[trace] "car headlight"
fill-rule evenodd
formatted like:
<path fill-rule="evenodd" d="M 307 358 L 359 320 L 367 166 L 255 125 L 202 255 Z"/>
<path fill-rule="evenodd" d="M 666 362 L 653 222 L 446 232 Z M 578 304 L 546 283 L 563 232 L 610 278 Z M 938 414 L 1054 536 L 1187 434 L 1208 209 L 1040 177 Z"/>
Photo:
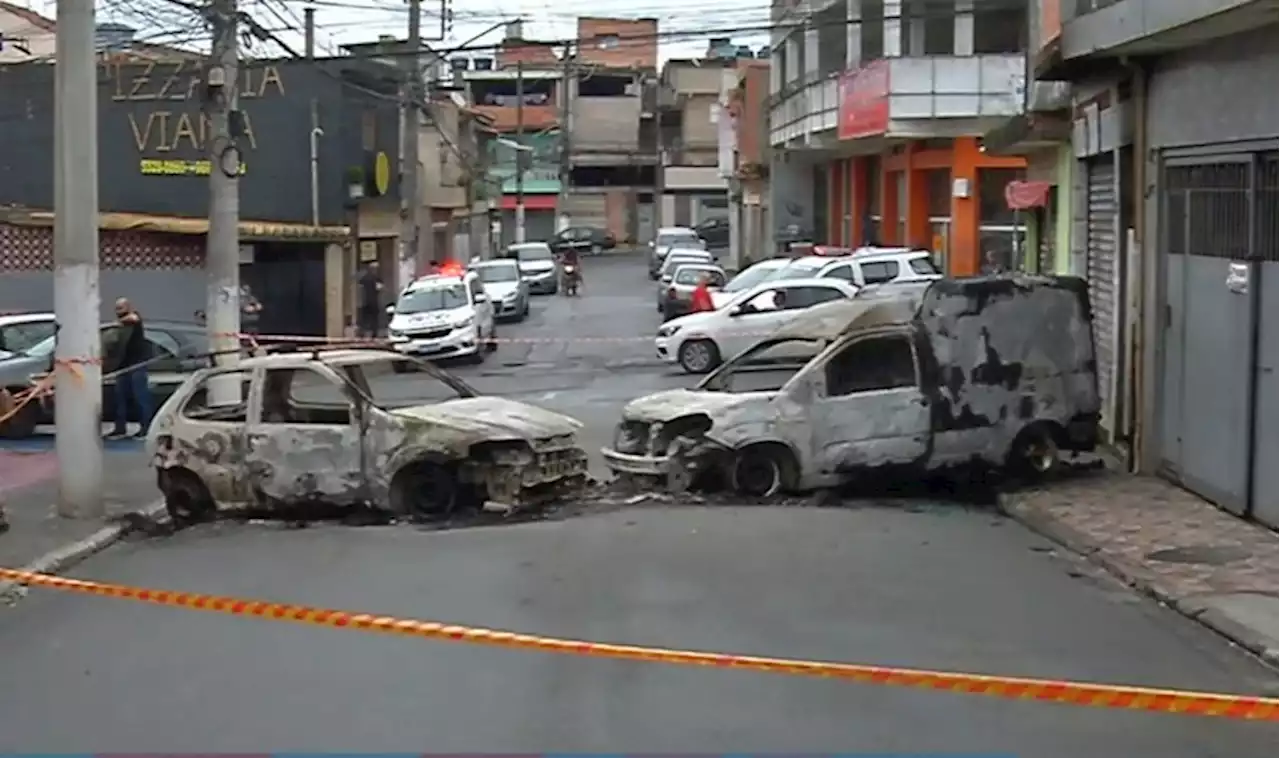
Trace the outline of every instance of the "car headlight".
<path fill-rule="evenodd" d="M 469 316 L 458 321 L 453 324 L 453 328 L 460 329 L 472 326 L 475 322 L 474 316 Z"/>
<path fill-rule="evenodd" d="M 519 294 L 517 291 L 513 291 L 504 296 L 503 300 L 506 302 L 512 302 L 518 299 Z"/>
<path fill-rule="evenodd" d="M 664 326 L 659 329 L 657 335 L 660 338 L 669 338 L 678 332 L 681 327 L 677 325 L 675 326 Z"/>

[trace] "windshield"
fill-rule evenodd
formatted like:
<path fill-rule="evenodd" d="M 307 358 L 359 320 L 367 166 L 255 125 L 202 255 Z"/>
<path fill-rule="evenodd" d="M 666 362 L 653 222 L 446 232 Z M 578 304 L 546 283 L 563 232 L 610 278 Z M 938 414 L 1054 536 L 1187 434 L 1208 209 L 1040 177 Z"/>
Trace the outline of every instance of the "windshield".
<path fill-rule="evenodd" d="M 921 256 L 909 259 L 909 265 L 913 272 L 918 275 L 941 275 L 942 272 L 935 266 L 931 256 Z"/>
<path fill-rule="evenodd" d="M 404 293 L 397 304 L 396 313 L 409 314 L 445 310 L 462 307 L 468 304 L 467 291 L 465 286 L 461 284 L 447 286 L 413 290 Z"/>
<path fill-rule="evenodd" d="M 681 285 L 696 285 L 705 277 L 709 286 L 720 286 L 723 282 L 723 276 L 713 269 L 683 266 L 678 268 L 673 283 Z"/>
<path fill-rule="evenodd" d="M 691 256 L 680 254 L 674 254 L 667 259 L 664 263 L 662 273 L 665 275 L 670 275 L 677 269 L 684 265 L 704 263 L 707 262 L 706 258 L 699 256 Z"/>
<path fill-rule="evenodd" d="M 771 277 L 771 279 L 786 280 L 793 279 L 810 278 L 815 276 L 821 269 L 824 264 L 818 263 L 794 263 L 791 265 L 787 266 L 780 271 L 776 277 Z"/>
<path fill-rule="evenodd" d="M 519 271 L 517 267 L 508 265 L 489 265 L 476 267 L 475 271 L 477 272 L 481 281 L 488 283 L 506 282 L 519 281 Z"/>
<path fill-rule="evenodd" d="M 715 371 L 707 376 L 695 388 L 706 391 L 735 393 L 754 392 L 771 392 L 779 390 L 815 356 L 821 351 L 823 344 L 821 339 L 787 337 L 762 340 L 723 364 Z"/>
<path fill-rule="evenodd" d="M 26 350 L 23 354 L 33 357 L 42 358 L 51 356 L 54 352 L 56 345 L 56 337 L 50 336 Z"/>
<path fill-rule="evenodd" d="M 551 251 L 548 247 L 542 246 L 524 247 L 513 249 L 518 260 L 523 262 L 553 260 L 553 256 Z"/>
<path fill-rule="evenodd" d="M 770 266 L 757 265 L 747 269 L 733 278 L 724 289 L 725 292 L 737 292 L 749 289 L 775 276 L 785 269 L 785 266 L 774 265 Z"/>
<path fill-rule="evenodd" d="M 674 233 L 660 234 L 657 239 L 656 246 L 660 248 L 673 247 L 687 247 L 702 248 L 703 244 L 701 240 L 696 234 L 689 232 Z"/>

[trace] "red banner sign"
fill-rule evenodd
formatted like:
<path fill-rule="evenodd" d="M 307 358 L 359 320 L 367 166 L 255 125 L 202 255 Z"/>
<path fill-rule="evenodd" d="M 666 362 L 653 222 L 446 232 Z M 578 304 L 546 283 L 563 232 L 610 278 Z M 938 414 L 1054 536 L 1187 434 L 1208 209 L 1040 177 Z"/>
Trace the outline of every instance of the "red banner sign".
<path fill-rule="evenodd" d="M 883 135 L 888 130 L 890 76 L 889 61 L 883 59 L 871 62 L 854 71 L 846 71 L 841 77 L 839 83 L 840 88 L 838 138 L 844 140 Z"/>
<path fill-rule="evenodd" d="M 1008 182 L 1005 189 L 1005 197 L 1007 205 L 1011 210 L 1025 210 L 1046 205 L 1051 186 L 1048 182 L 1040 181 L 1015 181 Z"/>

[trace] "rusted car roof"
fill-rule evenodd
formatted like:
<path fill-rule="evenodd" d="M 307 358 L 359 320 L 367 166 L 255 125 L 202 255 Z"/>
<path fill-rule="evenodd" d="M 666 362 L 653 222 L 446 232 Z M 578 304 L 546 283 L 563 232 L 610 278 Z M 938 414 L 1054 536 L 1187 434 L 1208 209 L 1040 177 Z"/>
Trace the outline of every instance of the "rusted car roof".
<path fill-rule="evenodd" d="M 864 290 L 856 298 L 829 302 L 810 308 L 778 329 L 771 338 L 814 339 L 833 340 L 847 332 L 868 327 L 907 323 L 913 319 L 929 283 L 911 283 Z"/>

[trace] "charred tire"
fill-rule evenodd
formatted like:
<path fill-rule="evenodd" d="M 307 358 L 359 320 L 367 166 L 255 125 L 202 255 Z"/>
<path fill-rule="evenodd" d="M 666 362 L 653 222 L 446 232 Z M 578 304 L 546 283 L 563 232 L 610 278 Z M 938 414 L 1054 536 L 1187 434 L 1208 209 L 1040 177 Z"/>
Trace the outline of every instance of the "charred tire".
<path fill-rule="evenodd" d="M 707 374 L 721 364 L 720 352 L 715 342 L 709 339 L 696 339 L 683 342 L 678 351 L 677 358 L 683 370 L 692 374 Z"/>
<path fill-rule="evenodd" d="M 174 525 L 179 526 L 210 520 L 216 515 L 216 504 L 204 483 L 195 473 L 184 469 L 163 469 L 158 474 L 158 486 L 164 497 L 166 509 Z"/>
<path fill-rule="evenodd" d="M 729 483 L 732 490 L 740 494 L 758 497 L 769 497 L 794 488 L 796 483 L 797 464 L 790 450 L 779 444 L 764 443 L 749 446 L 738 452 L 730 463 L 729 474 Z"/>
<path fill-rule="evenodd" d="M 392 508 L 396 514 L 417 518 L 439 518 L 451 515 L 462 500 L 463 489 L 455 467 L 427 461 L 422 461 L 404 466 L 395 476 L 392 482 L 389 495 Z"/>
<path fill-rule="evenodd" d="M 1061 468 L 1061 455 L 1058 439 L 1057 429 L 1051 423 L 1040 423 L 1028 426 L 1019 433 L 1012 444 L 1007 461 L 1008 470 L 1014 475 L 1032 480 L 1039 480 L 1051 476 Z"/>

